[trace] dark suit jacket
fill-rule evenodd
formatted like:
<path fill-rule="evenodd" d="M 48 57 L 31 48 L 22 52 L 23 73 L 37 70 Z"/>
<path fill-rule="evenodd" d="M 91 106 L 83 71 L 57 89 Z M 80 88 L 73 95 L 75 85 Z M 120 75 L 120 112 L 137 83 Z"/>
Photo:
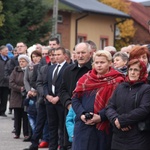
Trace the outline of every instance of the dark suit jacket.
<path fill-rule="evenodd" d="M 45 80 L 48 80 L 46 79 L 47 75 L 47 73 L 48 67 L 52 64 L 48 63 L 50 64 L 47 64 L 41 67 L 38 72 L 36 83 L 36 88 L 40 96 L 43 96 L 43 85 Z"/>
<path fill-rule="evenodd" d="M 65 69 L 69 64 L 66 62 L 62 67 L 59 72 L 58 77 L 56 80 L 55 85 L 55 94 L 53 94 L 52 89 L 52 78 L 53 72 L 56 66 L 57 66 L 56 64 L 48 67 L 47 77 L 46 77 L 47 79 L 44 83 L 44 95 L 46 98 L 46 95 L 59 96 L 60 94 L 60 86 L 62 82 L 62 76 Z"/>
<path fill-rule="evenodd" d="M 90 70 L 92 69 L 92 60 L 90 59 L 85 65 L 80 68 L 79 69 L 77 61 L 75 64 L 74 64 L 67 67 L 64 72 L 63 77 L 63 81 L 61 85 L 60 92 L 60 100 L 63 105 L 63 106 L 67 108 L 68 105 L 72 103 L 71 102 L 72 93 L 76 86 L 76 84 L 79 78 L 81 77 Z"/>
<path fill-rule="evenodd" d="M 19 66 L 18 58 L 19 54 L 18 56 L 12 58 L 8 61 L 7 62 L 6 66 L 5 67 L 5 77 L 9 77 L 12 72 L 16 66 Z"/>
<path fill-rule="evenodd" d="M 9 82 L 7 76 L 6 78 L 4 73 L 5 67 L 6 65 L 9 60 L 8 56 L 6 61 L 5 62 L 2 58 L 0 54 L 0 87 L 8 87 L 9 85 L 8 84 Z"/>
<path fill-rule="evenodd" d="M 42 57 L 42 59 L 40 61 L 40 68 L 45 65 L 49 63 L 50 63 L 50 59 L 49 56 L 44 56 L 46 57 Z"/>
<path fill-rule="evenodd" d="M 76 84 L 79 78 L 90 70 L 92 69 L 91 63 L 92 65 L 92 60 L 90 60 L 80 68 L 79 69 L 78 64 L 76 61 L 75 64 L 68 66 L 65 70 L 63 75 L 63 79 L 60 89 L 60 96 L 59 94 L 60 100 L 62 104 L 66 109 L 65 108 L 65 113 L 64 115 L 66 116 L 68 112 L 67 106 L 72 103 L 71 102 L 72 93 L 76 86 Z M 68 141 L 68 134 L 66 130 L 64 132 L 64 146 L 68 146 L 72 144 Z"/>

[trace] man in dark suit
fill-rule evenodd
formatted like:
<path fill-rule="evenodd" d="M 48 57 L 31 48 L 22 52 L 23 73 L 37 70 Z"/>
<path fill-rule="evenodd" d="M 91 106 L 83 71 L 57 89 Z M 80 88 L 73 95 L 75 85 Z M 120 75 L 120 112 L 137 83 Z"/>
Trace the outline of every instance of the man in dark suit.
<path fill-rule="evenodd" d="M 60 100 L 63 105 L 65 109 L 65 115 L 63 116 L 66 116 L 71 106 L 71 101 L 72 93 L 75 88 L 77 82 L 79 78 L 90 70 L 92 69 L 92 60 L 91 58 L 93 53 L 91 47 L 88 43 L 80 43 L 76 45 L 75 50 L 76 56 L 76 60 L 75 64 L 72 65 L 67 67 L 64 72 L 63 77 L 63 81 L 61 85 L 60 92 Z M 68 140 L 68 136 L 65 127 L 64 138 L 64 143 L 63 143 L 66 150 L 70 150 L 71 148 L 71 144 Z"/>
<path fill-rule="evenodd" d="M 44 84 L 44 95 L 47 100 L 46 103 L 46 108 L 48 120 L 49 128 L 49 133 L 50 137 L 49 142 L 49 150 L 57 150 L 58 144 L 58 128 L 60 132 L 59 134 L 60 146 L 60 150 L 63 150 L 63 134 L 64 116 L 64 109 L 59 99 L 60 91 L 60 86 L 62 82 L 62 76 L 65 69 L 68 65 L 68 64 L 65 59 L 66 57 L 66 52 L 64 48 L 62 47 L 60 47 L 55 50 L 55 60 L 58 63 L 49 67 L 48 66 L 47 79 Z"/>

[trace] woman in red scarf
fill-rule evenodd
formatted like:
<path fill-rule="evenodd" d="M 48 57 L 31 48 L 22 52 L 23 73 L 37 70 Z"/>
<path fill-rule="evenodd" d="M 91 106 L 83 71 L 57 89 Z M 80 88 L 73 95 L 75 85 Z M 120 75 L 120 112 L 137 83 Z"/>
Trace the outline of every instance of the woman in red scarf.
<path fill-rule="evenodd" d="M 115 70 L 111 67 L 112 62 L 112 58 L 111 54 L 107 51 L 103 50 L 100 50 L 95 53 L 93 57 L 93 69 L 86 74 L 81 77 L 78 82 L 73 94 L 72 105 L 74 110 L 76 114 L 73 142 L 72 150 L 105 150 L 109 148 L 110 144 L 110 142 L 109 123 L 106 116 L 105 115 L 105 108 L 107 105 L 108 101 L 112 94 L 118 84 L 124 80 L 124 78 L 122 74 Z"/>
<path fill-rule="evenodd" d="M 136 59 L 134 59 L 129 62 L 128 67 L 128 75 L 126 78 L 126 82 L 121 83 L 116 89 L 114 92 L 113 96 L 112 96 L 106 109 L 106 114 L 108 118 L 113 126 L 113 131 L 112 144 L 111 146 L 112 150 L 150 150 L 150 141 L 149 143 L 150 136 L 150 132 L 142 132 L 138 130 L 138 128 L 137 124 L 147 117 L 150 113 L 150 85 L 146 84 L 147 80 L 147 68 L 144 62 L 140 60 Z"/>

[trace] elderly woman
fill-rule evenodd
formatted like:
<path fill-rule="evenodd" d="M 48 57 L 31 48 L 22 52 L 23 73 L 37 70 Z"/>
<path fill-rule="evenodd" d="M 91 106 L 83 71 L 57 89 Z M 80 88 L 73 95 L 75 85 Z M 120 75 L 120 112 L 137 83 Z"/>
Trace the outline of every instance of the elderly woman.
<path fill-rule="evenodd" d="M 23 132 L 25 140 L 27 137 L 28 139 L 28 121 L 27 114 L 24 110 L 23 103 L 22 91 L 23 92 L 25 88 L 24 89 L 24 84 L 23 80 L 24 76 L 24 72 L 26 68 L 30 61 L 28 56 L 24 55 L 19 55 L 18 59 L 19 65 L 20 66 L 15 67 L 13 71 L 10 76 L 9 83 L 11 90 L 10 104 L 10 108 L 12 108 L 14 109 L 15 129 L 16 130 L 14 138 L 18 138 L 20 137 L 21 129 L 21 124 L 23 118 Z"/>
<path fill-rule="evenodd" d="M 77 83 L 77 85 L 74 91 L 72 102 L 72 105 L 74 110 L 76 114 L 75 123 L 74 135 L 73 140 L 73 144 L 72 149 L 75 150 L 106 150 L 110 145 L 110 140 L 111 136 L 109 132 L 110 128 L 109 127 L 109 123 L 106 116 L 105 115 L 105 108 L 107 105 L 108 101 L 117 85 L 124 80 L 123 75 L 119 72 L 115 70 L 111 67 L 112 59 L 112 58 L 111 54 L 107 51 L 103 50 L 99 50 L 94 54 L 93 59 L 93 69 L 86 74 L 81 77 Z"/>
<path fill-rule="evenodd" d="M 138 128 L 137 124 L 144 119 L 150 114 L 150 85 L 146 84 L 147 78 L 147 69 L 145 63 L 137 59 L 134 59 L 129 62 L 128 67 L 128 75 L 126 78 L 125 82 L 122 83 L 118 86 L 109 102 L 108 106 L 107 107 L 106 114 L 110 121 L 113 126 L 113 131 L 112 146 L 111 146 L 113 150 L 149 150 L 150 148 L 150 143 L 149 141 L 150 137 L 150 133 L 148 132 L 142 132 L 138 130 Z M 136 107 L 136 103 L 138 104 Z"/>
<path fill-rule="evenodd" d="M 128 59 L 129 59 L 127 54 L 123 52 L 118 52 L 114 54 L 113 59 L 113 64 L 114 68 L 121 72 L 122 73 L 126 75 L 127 71 L 127 65 Z"/>
<path fill-rule="evenodd" d="M 138 59 L 144 62 L 147 68 L 148 74 L 148 82 L 150 85 L 150 67 L 149 63 L 150 55 L 148 48 L 146 46 L 142 46 L 136 45 L 138 46 L 135 46 L 131 49 L 130 54 L 129 60 L 136 59 Z"/>

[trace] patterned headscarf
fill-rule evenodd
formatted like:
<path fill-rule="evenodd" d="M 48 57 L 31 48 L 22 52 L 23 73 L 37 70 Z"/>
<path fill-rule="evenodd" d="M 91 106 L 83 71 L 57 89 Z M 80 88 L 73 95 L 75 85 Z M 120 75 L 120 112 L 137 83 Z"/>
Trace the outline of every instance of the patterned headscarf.
<path fill-rule="evenodd" d="M 131 82 L 129 83 L 141 82 L 145 82 L 146 84 L 148 75 L 147 71 L 147 68 L 144 62 L 138 59 L 131 59 L 133 60 L 129 61 L 128 66 L 128 70 L 130 67 L 131 66 L 134 64 L 136 64 L 140 63 L 140 68 L 141 68 L 140 72 L 139 79 L 135 81 L 130 81 L 129 76 L 126 77 L 126 81 Z"/>

